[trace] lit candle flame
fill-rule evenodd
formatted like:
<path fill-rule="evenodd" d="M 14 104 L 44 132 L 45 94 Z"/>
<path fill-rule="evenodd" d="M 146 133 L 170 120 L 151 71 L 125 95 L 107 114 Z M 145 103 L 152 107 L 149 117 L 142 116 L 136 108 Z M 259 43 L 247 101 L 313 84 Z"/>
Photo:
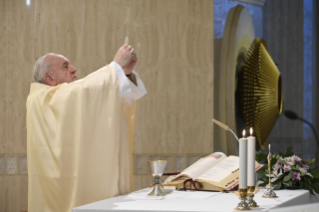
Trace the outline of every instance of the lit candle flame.
<path fill-rule="evenodd" d="M 245 130 L 246 129 L 244 129 L 242 134 L 243 136 L 244 138 L 246 133 Z"/>
<path fill-rule="evenodd" d="M 252 137 L 253 133 L 253 130 L 251 126 L 250 130 L 250 134 Z"/>

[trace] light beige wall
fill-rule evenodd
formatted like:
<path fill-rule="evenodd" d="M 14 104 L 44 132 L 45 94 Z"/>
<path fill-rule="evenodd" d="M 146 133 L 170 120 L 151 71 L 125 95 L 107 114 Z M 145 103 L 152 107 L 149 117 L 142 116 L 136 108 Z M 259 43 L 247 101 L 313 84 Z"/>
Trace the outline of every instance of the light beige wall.
<path fill-rule="evenodd" d="M 179 171 L 203 155 L 213 151 L 213 127 L 211 121 L 213 111 L 213 0 L 131 0 L 47 0 L 43 1 L 31 0 L 31 5 L 27 6 L 25 0 L 0 0 L 0 74 L 2 82 L 0 89 L 0 211 L 27 211 L 27 179 L 26 156 L 25 104 L 32 78 L 32 68 L 38 58 L 48 52 L 64 54 L 78 70 L 78 74 L 81 78 L 111 61 L 118 48 L 123 44 L 125 36 L 130 36 L 130 44 L 134 46 L 139 57 L 139 62 L 136 69 L 145 83 L 148 93 L 138 104 L 138 112 L 135 141 L 135 190 L 149 185 L 149 169 L 146 163 L 148 159 L 161 158 L 168 159 L 169 163 L 166 171 Z"/>

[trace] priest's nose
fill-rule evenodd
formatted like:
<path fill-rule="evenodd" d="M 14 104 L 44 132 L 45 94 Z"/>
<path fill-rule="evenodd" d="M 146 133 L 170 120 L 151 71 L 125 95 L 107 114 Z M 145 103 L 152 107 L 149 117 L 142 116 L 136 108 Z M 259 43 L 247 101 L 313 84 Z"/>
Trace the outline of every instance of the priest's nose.
<path fill-rule="evenodd" d="M 71 72 L 72 74 L 77 72 L 77 69 L 73 66 L 71 66 Z"/>

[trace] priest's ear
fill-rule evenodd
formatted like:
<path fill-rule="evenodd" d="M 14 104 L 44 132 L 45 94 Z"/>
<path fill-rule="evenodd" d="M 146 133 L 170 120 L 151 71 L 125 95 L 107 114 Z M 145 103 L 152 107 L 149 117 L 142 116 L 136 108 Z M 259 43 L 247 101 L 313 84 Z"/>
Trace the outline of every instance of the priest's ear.
<path fill-rule="evenodd" d="M 46 84 L 52 86 L 56 86 L 57 84 L 57 83 L 52 77 L 50 74 L 45 74 L 44 79 Z"/>

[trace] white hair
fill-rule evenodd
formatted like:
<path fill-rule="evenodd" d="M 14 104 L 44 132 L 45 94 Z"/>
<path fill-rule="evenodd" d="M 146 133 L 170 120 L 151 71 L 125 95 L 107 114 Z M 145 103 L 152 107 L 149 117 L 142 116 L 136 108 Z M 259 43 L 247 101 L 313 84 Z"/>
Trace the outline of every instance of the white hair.
<path fill-rule="evenodd" d="M 35 64 L 33 72 L 34 77 L 35 81 L 39 83 L 46 84 L 45 80 L 44 78 L 46 74 L 51 73 L 52 73 L 51 67 L 52 63 L 55 60 L 46 61 L 46 58 L 50 56 L 57 57 L 57 55 L 53 53 L 49 53 L 39 58 Z"/>

